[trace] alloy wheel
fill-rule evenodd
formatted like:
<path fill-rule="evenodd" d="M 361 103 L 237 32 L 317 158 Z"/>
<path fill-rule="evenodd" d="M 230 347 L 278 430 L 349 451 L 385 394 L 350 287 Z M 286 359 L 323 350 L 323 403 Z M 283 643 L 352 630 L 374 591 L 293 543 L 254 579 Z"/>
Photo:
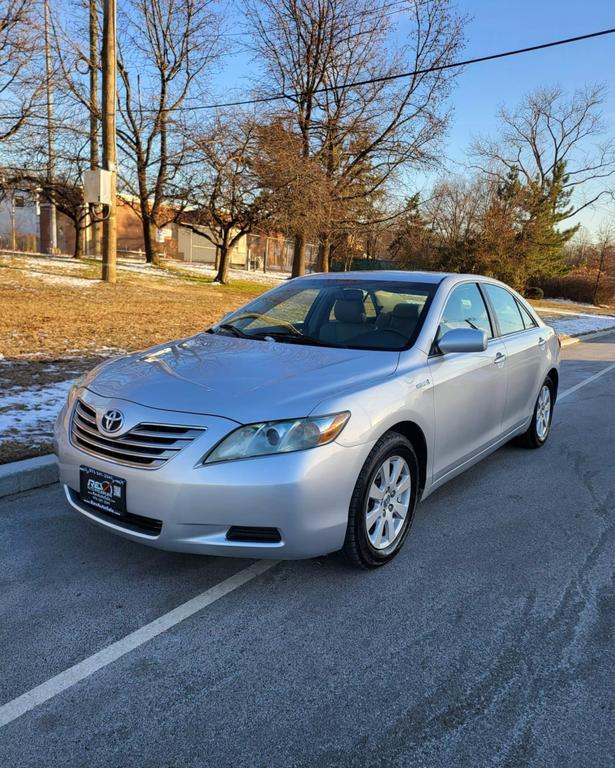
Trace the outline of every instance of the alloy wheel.
<path fill-rule="evenodd" d="M 536 433 L 540 441 L 545 441 L 550 426 L 551 408 L 551 393 L 548 385 L 544 384 L 540 392 L 537 403 L 536 412 Z"/>
<path fill-rule="evenodd" d="M 381 550 L 391 546 L 402 532 L 409 509 L 411 498 L 411 478 L 410 469 L 406 460 L 397 454 L 386 458 L 377 471 L 370 487 L 368 495 L 365 513 L 365 523 L 369 541 L 374 548 Z"/>

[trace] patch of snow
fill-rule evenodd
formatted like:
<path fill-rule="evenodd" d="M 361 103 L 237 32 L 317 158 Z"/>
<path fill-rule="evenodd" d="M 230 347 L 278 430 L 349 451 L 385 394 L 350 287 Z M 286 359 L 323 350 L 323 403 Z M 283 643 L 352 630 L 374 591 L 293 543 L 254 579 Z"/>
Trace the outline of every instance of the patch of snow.
<path fill-rule="evenodd" d="M 0 397 L 0 445 L 15 439 L 25 439 L 35 445 L 39 444 L 51 438 L 54 422 L 66 399 L 72 380 L 68 380 L 33 388 L 14 387 L 4 391 Z"/>
<path fill-rule="evenodd" d="M 229 267 L 229 275 L 248 282 L 265 283 L 280 282 L 288 280 L 291 275 L 285 272 L 266 272 L 249 270 L 241 268 Z M 177 276 L 181 276 L 182 273 L 187 273 L 198 274 L 203 276 L 214 277 L 218 271 L 212 266 L 207 264 L 190 262 L 176 261 L 171 262 L 167 261 L 169 265 L 173 264 L 176 268 L 173 273 Z"/>
<path fill-rule="evenodd" d="M 91 352 L 105 357 L 114 356 L 121 356 L 129 354 L 128 351 L 122 348 L 117 347 L 103 346 L 99 346 L 92 349 Z"/>
<path fill-rule="evenodd" d="M 563 303 L 569 305 L 591 308 L 595 308 L 596 305 L 589 303 L 578 302 L 563 298 L 544 298 L 537 301 L 537 303 L 552 303 L 559 304 Z M 606 305 L 598 305 L 601 306 L 608 306 Z"/>
<path fill-rule="evenodd" d="M 615 328 L 615 315 L 581 314 L 577 314 L 570 317 L 557 318 L 553 318 L 549 320 L 548 324 L 555 329 L 560 336 L 574 336 L 581 335 L 597 331 Z"/>
<path fill-rule="evenodd" d="M 38 279 L 40 279 L 47 284 L 68 286 L 72 287 L 89 288 L 95 286 L 101 282 L 100 280 L 64 275 L 51 275 L 47 273 L 36 272 L 28 269 L 27 274 Z"/>
<path fill-rule="evenodd" d="M 552 310 L 537 310 L 539 315 L 544 315 L 553 318 L 561 316 L 571 316 L 578 317 L 582 314 L 574 310 L 568 310 L 556 308 Z M 550 313 L 553 312 L 553 314 Z"/>
<path fill-rule="evenodd" d="M 62 274 L 67 268 L 77 270 L 88 269 L 89 265 L 73 258 L 69 256 L 53 255 L 45 255 L 10 253 L 0 253 L 0 257 L 18 260 L 20 264 L 33 269 L 39 269 L 43 266 L 47 267 L 52 266 L 62 267 L 57 274 Z"/>

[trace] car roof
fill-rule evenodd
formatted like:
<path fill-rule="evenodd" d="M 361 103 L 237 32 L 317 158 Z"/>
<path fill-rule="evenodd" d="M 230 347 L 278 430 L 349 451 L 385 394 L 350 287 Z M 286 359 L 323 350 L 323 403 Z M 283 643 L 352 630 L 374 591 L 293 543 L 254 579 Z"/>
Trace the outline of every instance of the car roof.
<path fill-rule="evenodd" d="M 309 273 L 298 279 L 303 280 L 313 278 L 328 280 L 361 280 L 393 282 L 410 282 L 432 284 L 438 284 L 448 277 L 459 278 L 469 277 L 473 279 L 479 279 L 480 275 L 461 275 L 456 273 L 440 272 L 396 270 L 363 270 L 359 271 L 318 273 Z"/>

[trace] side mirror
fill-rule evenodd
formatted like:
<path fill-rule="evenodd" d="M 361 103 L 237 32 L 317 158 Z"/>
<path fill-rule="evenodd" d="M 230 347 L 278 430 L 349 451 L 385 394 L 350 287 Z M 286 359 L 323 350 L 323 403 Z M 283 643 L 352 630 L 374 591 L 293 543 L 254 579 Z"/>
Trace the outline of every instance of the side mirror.
<path fill-rule="evenodd" d="M 447 331 L 438 342 L 438 348 L 443 354 L 454 353 L 459 353 L 480 352 L 487 349 L 488 339 L 486 331 L 469 328 L 459 328 Z"/>

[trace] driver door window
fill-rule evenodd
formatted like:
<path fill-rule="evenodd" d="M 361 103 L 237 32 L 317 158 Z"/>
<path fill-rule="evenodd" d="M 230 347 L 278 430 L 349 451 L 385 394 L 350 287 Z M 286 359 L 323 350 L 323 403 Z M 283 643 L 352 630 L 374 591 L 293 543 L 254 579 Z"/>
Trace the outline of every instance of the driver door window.
<path fill-rule="evenodd" d="M 449 330 L 460 328 L 471 328 L 485 331 L 488 338 L 493 338 L 493 332 L 485 303 L 476 283 L 468 283 L 457 286 L 450 295 L 446 303 L 439 326 L 437 339 L 439 339 Z"/>

